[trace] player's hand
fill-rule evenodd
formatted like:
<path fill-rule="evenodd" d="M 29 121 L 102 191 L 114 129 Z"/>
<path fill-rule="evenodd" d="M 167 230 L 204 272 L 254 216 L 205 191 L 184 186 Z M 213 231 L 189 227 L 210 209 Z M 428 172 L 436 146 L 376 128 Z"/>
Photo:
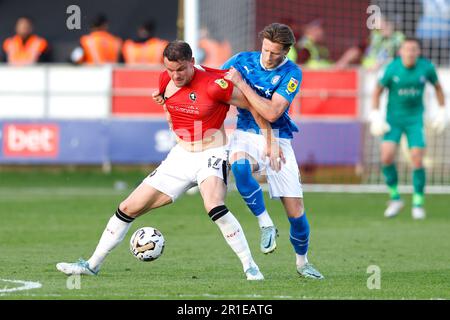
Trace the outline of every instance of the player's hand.
<path fill-rule="evenodd" d="M 160 105 L 164 105 L 165 101 L 165 100 L 162 94 L 161 95 L 159 91 L 155 91 L 152 93 L 152 97 L 155 102 L 156 103 Z"/>
<path fill-rule="evenodd" d="M 386 121 L 382 114 L 381 114 L 380 110 L 376 109 L 374 109 L 373 111 L 372 109 L 370 116 L 369 115 L 370 125 L 370 131 L 373 136 L 380 136 L 384 134 L 389 131 L 391 130 L 390 126 Z"/>
<path fill-rule="evenodd" d="M 448 122 L 448 116 L 445 108 L 440 107 L 437 113 L 433 119 L 431 125 L 432 129 L 438 134 L 442 134 L 447 126 Z"/>
<path fill-rule="evenodd" d="M 239 71 L 237 70 L 233 67 L 232 66 L 226 74 L 224 78 L 230 81 L 235 85 L 237 86 L 244 81 Z"/>
<path fill-rule="evenodd" d="M 282 163 L 286 163 L 286 160 L 282 150 L 279 144 L 277 139 L 266 145 L 266 157 L 268 157 L 269 158 L 270 166 L 274 171 L 279 172 L 281 169 Z"/>

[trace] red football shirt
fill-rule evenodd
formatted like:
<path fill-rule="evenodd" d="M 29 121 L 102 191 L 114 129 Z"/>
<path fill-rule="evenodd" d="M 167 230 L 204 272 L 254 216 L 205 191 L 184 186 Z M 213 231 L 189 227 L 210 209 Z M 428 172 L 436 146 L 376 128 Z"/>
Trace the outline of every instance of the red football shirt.
<path fill-rule="evenodd" d="M 210 129 L 220 129 L 223 123 L 230 106 L 227 102 L 232 97 L 233 85 L 230 81 L 223 79 L 224 70 L 217 70 L 217 72 L 213 69 L 200 70 L 196 68 L 195 69 L 193 78 L 189 84 L 181 88 L 174 94 L 165 100 L 166 107 L 171 116 L 173 128 L 178 137 L 185 141 L 197 141 L 213 134 L 215 130 Z M 164 93 L 170 78 L 166 71 L 160 74 L 159 89 L 159 93 Z"/>

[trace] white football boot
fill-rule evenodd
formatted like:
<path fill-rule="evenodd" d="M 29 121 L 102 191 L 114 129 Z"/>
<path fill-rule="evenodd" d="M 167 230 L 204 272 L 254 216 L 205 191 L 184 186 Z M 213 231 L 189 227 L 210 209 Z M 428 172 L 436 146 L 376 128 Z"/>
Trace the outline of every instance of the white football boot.
<path fill-rule="evenodd" d="M 388 202 L 388 206 L 384 213 L 384 215 L 386 218 L 390 218 L 396 216 L 404 206 L 404 202 L 400 199 L 398 200 L 391 200 Z"/>
<path fill-rule="evenodd" d="M 56 267 L 59 271 L 67 275 L 96 275 L 98 274 L 98 270 L 94 270 L 90 268 L 88 262 L 82 259 L 78 259 L 80 260 L 75 263 L 68 263 L 62 262 L 57 264 Z"/>
<path fill-rule="evenodd" d="M 421 220 L 425 219 L 426 215 L 426 213 L 423 207 L 413 207 L 412 210 L 412 218 L 416 220 Z"/>
<path fill-rule="evenodd" d="M 264 280 L 264 276 L 263 275 L 256 264 L 252 264 L 249 268 L 245 270 L 245 274 L 247 278 L 247 280 Z"/>

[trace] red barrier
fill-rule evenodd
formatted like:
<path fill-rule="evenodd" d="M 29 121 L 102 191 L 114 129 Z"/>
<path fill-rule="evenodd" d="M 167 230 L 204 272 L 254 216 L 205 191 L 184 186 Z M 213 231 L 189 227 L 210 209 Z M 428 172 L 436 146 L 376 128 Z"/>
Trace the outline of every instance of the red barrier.
<path fill-rule="evenodd" d="M 335 117 L 356 118 L 358 115 L 358 70 L 334 71 L 320 71 L 304 70 L 300 93 L 297 97 L 299 101 L 299 109 L 292 111 L 294 115 L 298 113 L 303 117 L 326 118 Z"/>
<path fill-rule="evenodd" d="M 112 110 L 112 114 L 116 116 L 157 116 L 159 117 L 164 116 L 164 112 L 161 106 L 154 103 L 151 97 L 152 92 L 158 88 L 159 75 L 162 69 L 158 70 L 152 69 L 153 70 L 130 69 L 121 68 L 113 70 L 113 81 Z"/>
<path fill-rule="evenodd" d="M 356 118 L 358 114 L 358 70 L 334 71 L 320 71 L 304 70 L 300 93 L 295 99 L 289 113 L 294 117 L 329 118 Z M 113 84 L 112 113 L 116 116 L 150 116 L 164 117 L 164 110 L 152 101 L 151 94 L 158 86 L 158 79 L 161 69 L 153 69 L 149 70 L 120 68 L 113 71 Z M 229 113 L 229 117 L 235 115 L 234 110 Z"/>

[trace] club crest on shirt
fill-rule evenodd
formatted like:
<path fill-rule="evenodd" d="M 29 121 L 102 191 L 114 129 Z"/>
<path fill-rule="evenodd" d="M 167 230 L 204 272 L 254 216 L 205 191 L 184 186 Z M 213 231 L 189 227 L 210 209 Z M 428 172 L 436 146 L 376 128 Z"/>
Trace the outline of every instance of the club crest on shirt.
<path fill-rule="evenodd" d="M 197 100 L 196 99 L 196 95 L 195 92 L 191 92 L 189 95 L 189 98 L 193 101 Z"/>
<path fill-rule="evenodd" d="M 298 80 L 294 79 L 296 78 L 291 77 L 287 86 L 287 91 L 290 93 L 294 93 L 298 86 Z"/>
<path fill-rule="evenodd" d="M 222 79 L 216 79 L 214 82 L 219 85 L 222 89 L 224 89 L 228 88 L 228 82 L 221 78 Z"/>
<path fill-rule="evenodd" d="M 272 85 L 274 85 L 279 81 L 280 77 L 280 75 L 274 75 L 276 76 L 272 77 L 271 82 Z"/>

